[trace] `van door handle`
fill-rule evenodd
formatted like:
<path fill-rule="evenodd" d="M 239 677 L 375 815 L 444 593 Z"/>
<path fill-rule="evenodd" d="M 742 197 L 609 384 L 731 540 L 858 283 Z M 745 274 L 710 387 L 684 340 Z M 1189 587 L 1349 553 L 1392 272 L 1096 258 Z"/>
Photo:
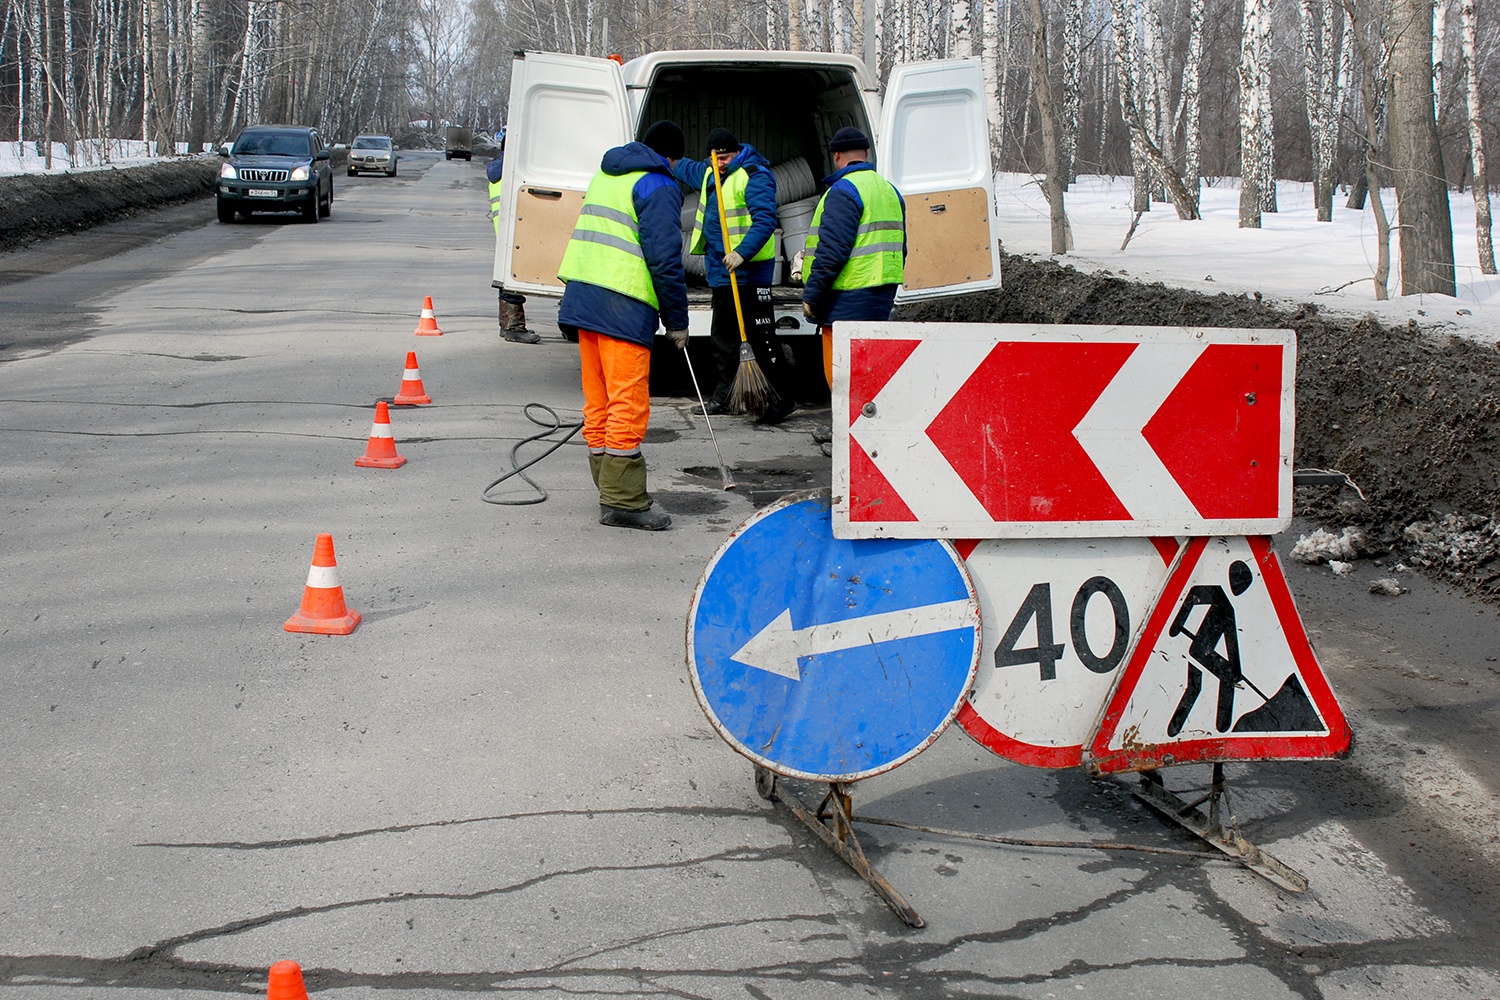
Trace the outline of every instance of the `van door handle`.
<path fill-rule="evenodd" d="M 930 212 L 934 214 L 940 214 L 946 211 L 946 203 L 941 203 L 930 206 Z"/>
<path fill-rule="evenodd" d="M 526 193 L 539 197 L 553 199 L 559 199 L 563 196 L 561 191 L 533 188 L 528 188 Z"/>

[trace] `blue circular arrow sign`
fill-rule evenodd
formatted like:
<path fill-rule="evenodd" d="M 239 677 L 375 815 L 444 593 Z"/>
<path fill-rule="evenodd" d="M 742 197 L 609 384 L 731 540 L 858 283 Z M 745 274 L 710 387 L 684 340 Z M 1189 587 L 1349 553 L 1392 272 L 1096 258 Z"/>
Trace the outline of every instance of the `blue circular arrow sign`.
<path fill-rule="evenodd" d="M 688 660 L 695 691 L 712 725 L 739 752 L 782 776 L 844 783 L 888 771 L 928 747 L 952 720 L 973 683 L 980 650 L 978 600 L 963 561 L 948 542 L 937 540 L 837 540 L 832 533 L 830 495 L 825 491 L 788 497 L 750 517 L 721 547 L 708 564 L 689 611 Z"/>

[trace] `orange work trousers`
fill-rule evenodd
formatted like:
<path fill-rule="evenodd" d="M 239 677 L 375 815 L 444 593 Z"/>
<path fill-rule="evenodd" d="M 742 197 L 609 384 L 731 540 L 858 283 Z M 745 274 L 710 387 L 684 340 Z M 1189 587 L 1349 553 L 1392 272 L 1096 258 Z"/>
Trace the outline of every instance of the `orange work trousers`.
<path fill-rule="evenodd" d="M 630 457 L 638 455 L 648 427 L 650 402 L 649 391 L 650 349 L 642 345 L 580 328 L 578 332 L 584 399 L 583 437 L 591 452 Z"/>

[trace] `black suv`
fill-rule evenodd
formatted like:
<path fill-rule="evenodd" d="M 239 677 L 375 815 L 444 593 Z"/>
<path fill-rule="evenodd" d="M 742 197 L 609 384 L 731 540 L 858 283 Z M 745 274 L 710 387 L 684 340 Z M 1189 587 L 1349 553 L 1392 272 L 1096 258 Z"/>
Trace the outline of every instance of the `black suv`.
<path fill-rule="evenodd" d="M 244 128 L 232 144 L 220 150 L 226 161 L 221 166 L 217 183 L 217 215 L 220 222 L 231 222 L 236 212 L 246 218 L 253 212 L 277 212 L 300 211 L 306 220 L 314 223 L 330 215 L 333 196 L 333 175 L 329 151 L 316 129 L 302 126 L 258 125 Z"/>

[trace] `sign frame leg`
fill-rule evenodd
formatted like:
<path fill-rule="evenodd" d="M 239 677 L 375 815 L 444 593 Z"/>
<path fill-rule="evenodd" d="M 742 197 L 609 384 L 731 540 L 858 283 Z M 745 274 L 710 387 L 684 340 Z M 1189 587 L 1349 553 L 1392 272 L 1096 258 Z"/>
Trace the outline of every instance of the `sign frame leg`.
<path fill-rule="evenodd" d="M 869 885 L 903 922 L 914 929 L 926 927 L 925 921 L 869 862 L 853 829 L 851 783 L 830 782 L 827 792 L 816 809 L 810 809 L 789 786 L 778 780 L 778 774 L 758 764 L 754 768 L 756 791 L 764 799 L 782 804 L 824 842 L 842 860 Z"/>
<path fill-rule="evenodd" d="M 1306 892 L 1309 885 L 1306 877 L 1244 838 L 1239 831 L 1233 812 L 1223 762 L 1214 762 L 1210 790 L 1191 801 L 1186 801 L 1167 789 L 1159 769 L 1140 772 L 1140 782 L 1134 790 L 1135 797 L 1163 816 L 1284 890 L 1296 893 Z M 1205 803 L 1209 806 L 1207 816 L 1198 808 Z"/>

